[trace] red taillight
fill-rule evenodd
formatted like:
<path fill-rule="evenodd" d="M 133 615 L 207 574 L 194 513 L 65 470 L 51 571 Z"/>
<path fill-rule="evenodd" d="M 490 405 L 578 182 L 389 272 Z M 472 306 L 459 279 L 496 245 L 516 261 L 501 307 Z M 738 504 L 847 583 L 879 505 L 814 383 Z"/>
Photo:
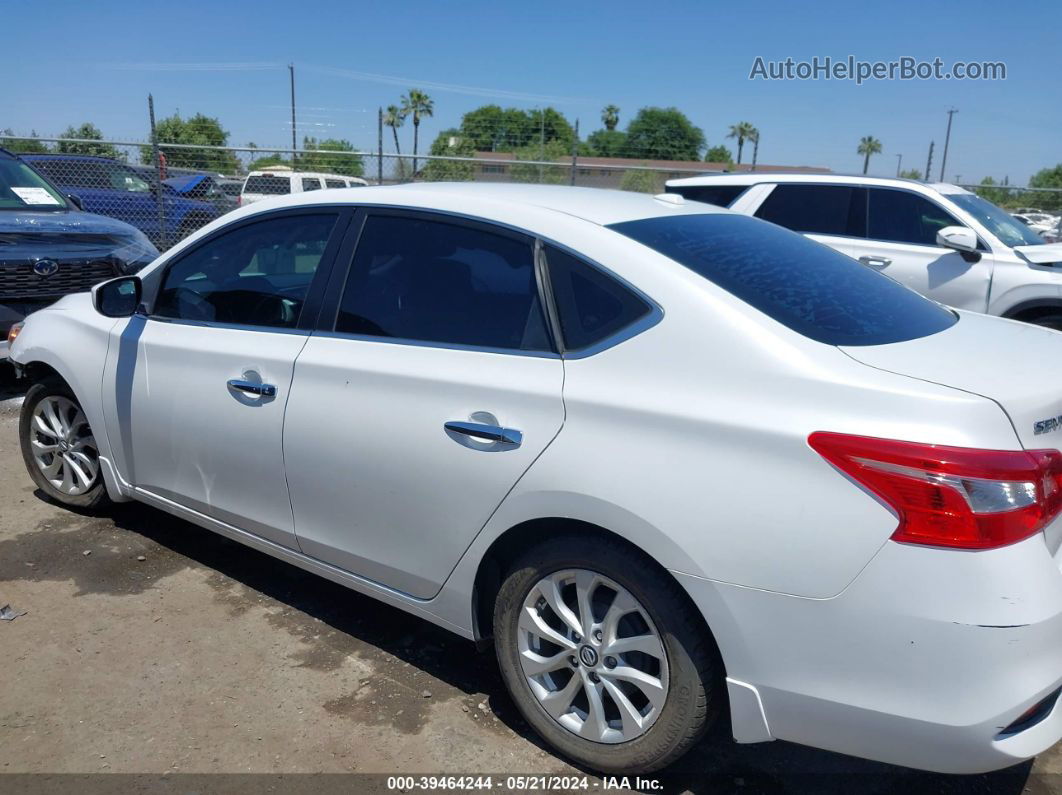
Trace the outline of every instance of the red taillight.
<path fill-rule="evenodd" d="M 1062 509 L 1062 453 L 1056 450 L 1000 451 L 933 445 L 816 431 L 809 436 L 807 443 L 823 457 L 879 497 L 898 514 L 899 524 L 892 536 L 893 540 L 934 546 L 977 549 L 1001 547 L 1027 538 L 1042 530 Z"/>

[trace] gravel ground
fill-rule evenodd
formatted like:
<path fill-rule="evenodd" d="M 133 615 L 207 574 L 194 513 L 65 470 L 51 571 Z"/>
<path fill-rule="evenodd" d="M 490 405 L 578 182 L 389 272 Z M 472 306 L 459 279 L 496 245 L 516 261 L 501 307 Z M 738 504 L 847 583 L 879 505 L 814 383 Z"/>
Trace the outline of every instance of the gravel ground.
<path fill-rule="evenodd" d="M 18 390 L 0 385 L 0 568 L 0 602 L 28 612 L 14 621 L 0 621 L 0 773 L 145 773 L 135 780 L 97 776 L 81 780 L 86 791 L 102 781 L 124 781 L 146 791 L 164 774 L 202 791 L 222 780 L 183 777 L 192 773 L 581 774 L 546 751 L 517 715 L 497 674 L 492 653 L 417 619 L 145 506 L 119 506 L 105 517 L 80 516 L 43 501 L 24 471 L 17 440 Z M 989 776 L 955 777 L 925 775 L 783 743 L 739 747 L 719 730 L 663 778 L 666 790 L 767 792 L 879 792 L 1062 793 L 1062 745 L 1030 764 Z M 0 790 L 22 790 L 52 779 L 0 776 Z M 356 781 L 384 789 L 384 779 L 328 778 L 344 788 Z M 299 779 L 270 779 L 298 788 Z M 604 784 L 591 778 L 590 790 Z"/>

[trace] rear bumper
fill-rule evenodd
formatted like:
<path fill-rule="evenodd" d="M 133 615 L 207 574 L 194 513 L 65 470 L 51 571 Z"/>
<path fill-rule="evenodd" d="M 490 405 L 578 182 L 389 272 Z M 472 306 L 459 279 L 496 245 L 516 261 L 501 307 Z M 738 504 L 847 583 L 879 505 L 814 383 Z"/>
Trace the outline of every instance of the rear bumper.
<path fill-rule="evenodd" d="M 887 543 L 855 581 L 837 598 L 814 600 L 737 587 L 680 574 L 676 575 L 704 614 L 717 639 L 729 678 L 756 690 L 763 715 L 734 715 L 735 726 L 767 723 L 759 739 L 777 738 L 884 762 L 946 773 L 979 773 L 1007 767 L 1037 755 L 1062 739 L 1062 701 L 1037 723 L 1015 734 L 1003 734 L 1023 713 L 1062 687 L 1062 552 L 1053 558 L 1041 535 L 1000 550 L 970 553 Z"/>

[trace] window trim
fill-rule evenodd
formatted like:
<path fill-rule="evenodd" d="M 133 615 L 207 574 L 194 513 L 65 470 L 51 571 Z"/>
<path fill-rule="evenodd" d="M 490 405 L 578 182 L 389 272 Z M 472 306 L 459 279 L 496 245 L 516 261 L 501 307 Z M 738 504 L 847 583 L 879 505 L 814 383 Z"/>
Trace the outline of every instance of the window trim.
<path fill-rule="evenodd" d="M 340 204 L 323 204 L 318 205 L 283 208 L 255 214 L 236 222 L 226 225 L 188 247 L 178 251 L 150 275 L 159 274 L 156 287 L 148 302 L 142 302 L 146 306 L 145 319 L 173 324 L 274 333 L 293 333 L 309 335 L 317 325 L 323 301 L 323 293 L 328 283 L 353 213 L 351 206 Z M 171 269 L 184 259 L 228 233 L 262 222 L 302 215 L 320 215 L 325 213 L 336 214 L 336 221 L 317 268 L 312 279 L 295 325 L 290 328 L 163 317 L 155 314 L 155 303 Z"/>

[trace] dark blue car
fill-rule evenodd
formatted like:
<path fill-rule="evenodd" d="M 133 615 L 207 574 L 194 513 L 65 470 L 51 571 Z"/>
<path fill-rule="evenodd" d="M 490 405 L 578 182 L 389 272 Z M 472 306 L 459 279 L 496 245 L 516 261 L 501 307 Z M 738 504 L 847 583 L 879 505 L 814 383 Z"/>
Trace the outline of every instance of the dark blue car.
<path fill-rule="evenodd" d="M 142 230 L 153 243 L 161 248 L 168 247 L 220 215 L 219 209 L 212 203 L 182 197 L 172 186 L 147 179 L 133 167 L 109 158 L 66 154 L 26 154 L 22 158 L 64 190 L 77 195 L 85 210 L 121 220 Z"/>
<path fill-rule="evenodd" d="M 8 329 L 28 314 L 52 303 L 67 294 L 85 291 L 100 281 L 137 271 L 157 257 L 158 251 L 139 229 L 115 219 L 83 212 L 72 198 L 50 183 L 17 156 L 0 148 L 0 359 L 6 358 Z"/>

